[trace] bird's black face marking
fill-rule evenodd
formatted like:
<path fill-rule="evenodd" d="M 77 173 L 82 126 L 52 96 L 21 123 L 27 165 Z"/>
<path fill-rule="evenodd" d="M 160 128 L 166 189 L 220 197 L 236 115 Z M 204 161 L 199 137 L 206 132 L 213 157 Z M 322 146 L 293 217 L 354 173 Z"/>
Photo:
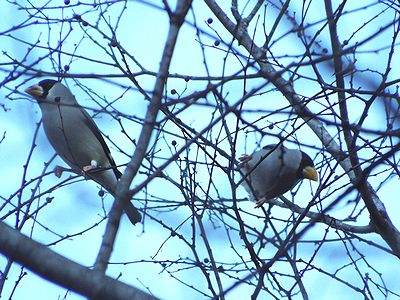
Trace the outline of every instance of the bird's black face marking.
<path fill-rule="evenodd" d="M 50 89 L 57 83 L 57 81 L 49 79 L 46 79 L 39 82 L 39 87 L 40 85 L 43 89 L 43 93 L 41 97 L 44 98 L 46 98 L 48 94 Z"/>
<path fill-rule="evenodd" d="M 308 155 L 302 151 L 301 152 L 302 156 L 301 161 L 299 167 L 299 168 L 297 171 L 297 178 L 302 179 L 304 179 L 303 169 L 307 167 L 314 167 L 314 164 L 312 160 L 309 155 Z"/>
<path fill-rule="evenodd" d="M 55 99 L 54 99 L 56 103 L 60 103 L 61 101 L 61 97 L 55 97 Z"/>

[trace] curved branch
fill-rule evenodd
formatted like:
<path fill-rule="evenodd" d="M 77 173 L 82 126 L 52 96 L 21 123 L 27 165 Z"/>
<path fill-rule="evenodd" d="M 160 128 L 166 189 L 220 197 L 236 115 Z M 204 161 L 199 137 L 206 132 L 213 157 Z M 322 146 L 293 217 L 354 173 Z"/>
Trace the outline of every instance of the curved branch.
<path fill-rule="evenodd" d="M 311 219 L 311 222 L 323 223 L 333 228 L 347 232 L 355 233 L 359 233 L 363 234 L 375 232 L 375 227 L 370 225 L 362 226 L 356 226 L 347 224 L 344 222 L 330 216 L 326 214 L 313 212 L 308 210 L 306 213 L 306 217 Z M 276 205 L 280 207 L 289 209 L 293 212 L 300 214 L 304 213 L 307 210 L 291 202 L 283 196 L 279 197 L 282 201 L 282 202 L 277 199 L 269 200 L 269 203 Z"/>

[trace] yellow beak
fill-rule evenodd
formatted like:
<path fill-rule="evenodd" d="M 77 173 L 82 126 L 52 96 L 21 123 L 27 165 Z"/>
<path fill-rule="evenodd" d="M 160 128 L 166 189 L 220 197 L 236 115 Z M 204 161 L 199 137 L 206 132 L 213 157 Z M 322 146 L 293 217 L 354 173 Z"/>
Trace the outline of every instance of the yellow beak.
<path fill-rule="evenodd" d="M 32 96 L 36 98 L 39 98 L 43 96 L 43 88 L 41 86 L 37 85 L 33 85 L 24 90 L 26 91 L 25 92 Z"/>
<path fill-rule="evenodd" d="M 317 181 L 318 181 L 318 174 L 315 168 L 310 166 L 306 166 L 302 171 L 303 174 L 305 178 L 310 180 Z"/>

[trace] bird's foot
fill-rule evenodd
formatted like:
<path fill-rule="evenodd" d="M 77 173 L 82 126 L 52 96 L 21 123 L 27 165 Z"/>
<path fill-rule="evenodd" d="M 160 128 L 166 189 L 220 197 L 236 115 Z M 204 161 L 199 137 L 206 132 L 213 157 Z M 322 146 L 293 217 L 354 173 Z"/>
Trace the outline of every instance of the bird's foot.
<path fill-rule="evenodd" d="M 98 162 L 94 160 L 92 160 L 90 165 L 84 166 L 83 165 L 82 172 L 82 176 L 84 176 L 86 180 L 89 176 L 90 177 L 88 173 L 92 170 L 97 169 L 95 168 L 99 168 Z"/>
<path fill-rule="evenodd" d="M 268 199 L 264 196 L 257 200 L 255 207 L 256 208 L 260 208 L 264 203 L 268 202 Z"/>
<path fill-rule="evenodd" d="M 252 156 L 251 155 L 247 155 L 246 154 L 242 155 L 240 158 L 239 156 L 239 160 L 242 166 L 243 165 L 244 165 L 248 163 L 252 158 Z"/>
<path fill-rule="evenodd" d="M 90 165 L 84 166 L 82 169 L 84 173 L 85 171 L 85 173 L 98 167 L 98 162 L 94 160 L 92 160 Z"/>

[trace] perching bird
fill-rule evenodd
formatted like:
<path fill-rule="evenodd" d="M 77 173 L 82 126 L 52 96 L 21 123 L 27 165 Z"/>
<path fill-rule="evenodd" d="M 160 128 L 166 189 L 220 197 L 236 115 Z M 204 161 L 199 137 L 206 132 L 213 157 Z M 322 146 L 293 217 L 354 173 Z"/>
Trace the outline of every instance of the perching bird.
<path fill-rule="evenodd" d="M 314 181 L 318 181 L 318 174 L 310 157 L 302 151 L 295 149 L 288 149 L 281 144 L 279 145 L 272 144 L 264 147 L 260 150 L 255 152 L 251 155 L 243 155 L 240 159 L 241 164 L 240 169 L 244 179 L 242 183 L 249 194 L 251 199 L 256 201 L 256 207 L 260 207 L 269 200 L 282 195 L 294 187 L 297 183 L 303 179 L 309 179 Z"/>
<path fill-rule="evenodd" d="M 122 174 L 118 171 L 109 149 L 95 123 L 88 113 L 79 105 L 74 96 L 68 88 L 61 83 L 54 80 L 42 80 L 38 84 L 31 86 L 24 91 L 36 99 L 42 112 L 42 119 L 45 133 L 50 143 L 58 154 L 73 170 L 98 183 L 113 195 L 115 195 L 115 189 L 118 181 Z M 132 223 L 135 224 L 141 220 L 141 215 L 131 202 L 127 202 L 124 207 L 125 212 Z"/>

